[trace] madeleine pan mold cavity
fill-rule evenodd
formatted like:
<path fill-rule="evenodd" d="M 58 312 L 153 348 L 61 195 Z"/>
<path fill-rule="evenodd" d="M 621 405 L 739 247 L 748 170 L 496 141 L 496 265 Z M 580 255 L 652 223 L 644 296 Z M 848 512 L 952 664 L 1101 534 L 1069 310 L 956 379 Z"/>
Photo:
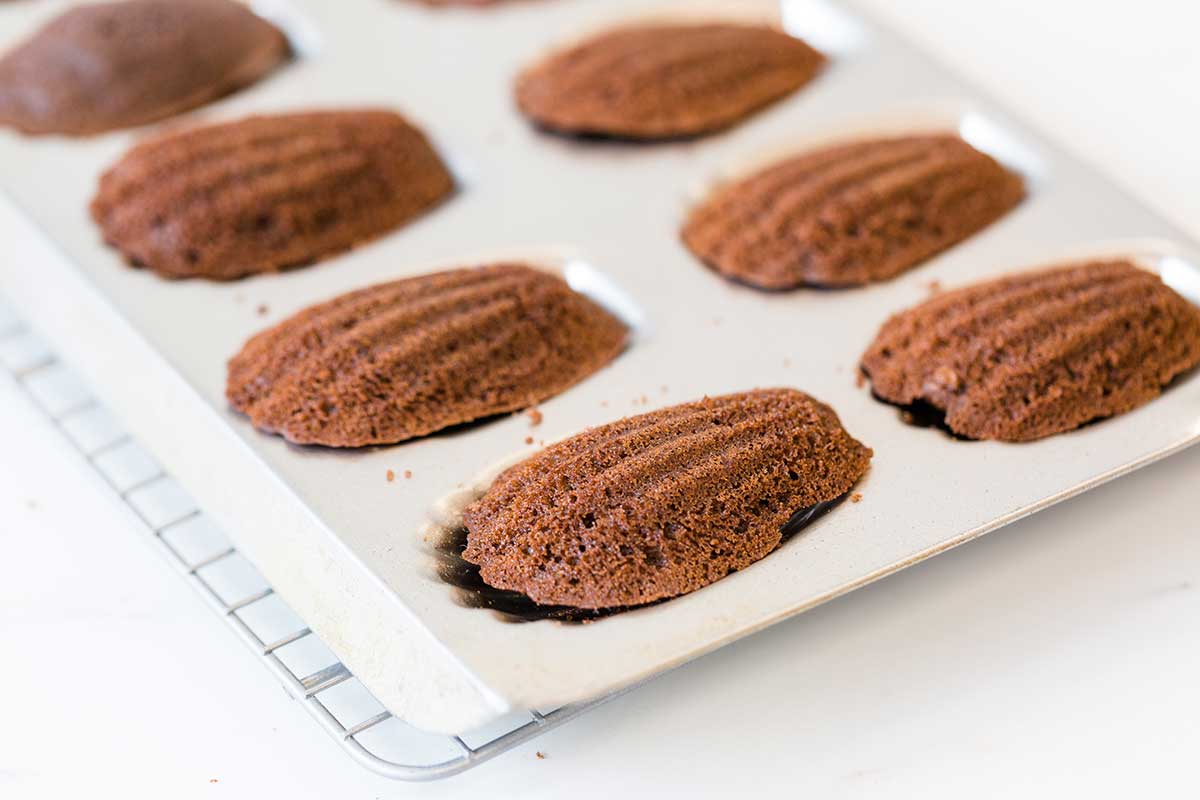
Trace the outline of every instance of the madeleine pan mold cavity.
<path fill-rule="evenodd" d="M 254 0 L 250 5 L 253 11 L 283 31 L 289 42 L 295 57 L 302 58 L 313 58 L 319 55 L 323 44 L 321 33 L 314 21 L 307 15 L 291 0 Z"/>
<path fill-rule="evenodd" d="M 563 277 L 573 290 L 588 297 L 618 318 L 631 330 L 631 342 L 648 336 L 651 329 L 645 313 L 627 293 L 611 278 L 582 259 L 573 258 L 566 261 L 562 266 Z"/>
<path fill-rule="evenodd" d="M 784 29 L 789 33 L 804 40 L 820 51 L 833 58 L 844 58 L 852 55 L 868 46 L 869 41 L 866 29 L 855 17 L 831 0 L 781 0 L 781 16 Z"/>
<path fill-rule="evenodd" d="M 1196 250 L 1184 235 L 1062 150 L 1020 125 L 979 92 L 844 1 L 787 0 L 781 16 L 786 27 L 829 55 L 830 67 L 810 86 L 712 139 L 647 146 L 576 147 L 532 131 L 512 104 L 512 78 L 544 53 L 610 24 L 654 12 L 679 13 L 679 2 L 556 0 L 506 3 L 489 12 L 466 8 L 452 13 L 398 0 L 347 3 L 290 0 L 256 6 L 284 26 L 305 58 L 177 124 L 314 108 L 376 106 L 397 110 L 420 126 L 469 188 L 411 226 L 310 269 L 225 284 L 169 283 L 126 266 L 102 241 L 85 213 L 100 173 L 145 132 L 124 132 L 82 141 L 24 138 L 0 131 L 0 230 L 10 250 L 0 266 L 0 289 L 13 298 L 132 431 L 229 534 L 278 592 L 387 708 L 418 727 L 458 733 L 519 708 L 546 708 L 622 688 L 1200 440 L 1200 375 L 1185 375 L 1158 399 L 1120 418 L 1031 444 L 960 443 L 902 425 L 855 383 L 857 359 L 887 316 L 928 298 L 932 282 L 955 287 L 1053 260 L 1078 244 L 1149 239 L 1178 245 L 1152 251 L 1167 282 L 1194 300 L 1200 297 Z M 593 426 L 704 396 L 771 386 L 791 386 L 822 399 L 875 454 L 858 503 L 845 503 L 768 558 L 690 595 L 581 626 L 542 622 L 514 626 L 460 605 L 430 570 L 430 546 L 421 536 L 438 502 L 507 455 Z M 529 243 L 568 242 L 552 259 L 571 286 L 607 306 L 635 329 L 634 345 L 602 371 L 539 406 L 540 417 L 517 413 L 399 445 L 345 453 L 298 447 L 254 430 L 224 402 L 225 362 L 253 332 L 352 288 L 490 260 L 499 252 L 530 259 Z M 889 282 L 854 291 L 765 295 L 717 280 L 678 241 L 681 196 L 750 158 L 803 149 L 818 135 L 834 139 L 847 125 L 888 115 L 912 128 L 933 110 L 947 127 L 1021 172 L 1031 182 L 1027 201 L 995 225 Z M 17 41 L 49 13 L 41 3 L 9 3 L 0 8 L 0 41 Z M 780 18 L 780 4 L 747 0 L 736 7 Z"/>

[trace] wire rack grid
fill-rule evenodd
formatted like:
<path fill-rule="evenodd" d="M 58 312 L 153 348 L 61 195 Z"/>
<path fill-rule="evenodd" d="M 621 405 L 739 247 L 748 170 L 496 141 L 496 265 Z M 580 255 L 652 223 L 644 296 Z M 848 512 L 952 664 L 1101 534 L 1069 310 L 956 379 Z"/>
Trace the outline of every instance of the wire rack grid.
<path fill-rule="evenodd" d="M 387 711 L 288 606 L 187 493 L 117 422 L 72 370 L 57 357 L 51 348 L 0 299 L 0 369 L 6 372 L 141 521 L 147 538 L 213 609 L 329 735 L 358 763 L 388 778 L 410 781 L 434 780 L 461 773 L 518 746 L 624 692 L 565 707 L 509 714 L 486 727 L 451 737 L 413 729 Z"/>

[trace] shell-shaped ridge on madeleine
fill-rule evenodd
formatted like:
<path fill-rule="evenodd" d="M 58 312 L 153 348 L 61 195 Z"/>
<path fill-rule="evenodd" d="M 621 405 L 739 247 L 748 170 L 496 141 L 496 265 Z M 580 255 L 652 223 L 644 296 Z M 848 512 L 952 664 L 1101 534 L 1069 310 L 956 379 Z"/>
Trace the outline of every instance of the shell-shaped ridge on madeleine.
<path fill-rule="evenodd" d="M 552 274 L 520 264 L 500 264 L 448 271 L 394 281 L 354 291 L 306 309 L 251 338 L 228 364 L 227 397 L 233 408 L 247 415 L 257 428 L 282 435 L 294 443 L 342 447 L 393 444 L 472 421 L 532 406 L 570 387 L 613 360 L 626 345 L 628 331 L 617 318 Z"/>
<path fill-rule="evenodd" d="M 942 293 L 887 320 L 862 359 L 861 366 L 878 398 L 901 406 L 924 402 L 944 412 L 948 429 L 966 438 L 1023 441 L 1038 439 L 1128 411 L 1157 398 L 1173 379 L 1200 364 L 1200 310 L 1163 283 L 1159 276 L 1123 259 L 1073 264 L 1018 274 Z"/>
<path fill-rule="evenodd" d="M 383 110 L 329 110 L 254 117 L 165 135 L 138 145 L 102 176 L 91 210 L 106 239 L 134 264 L 171 278 L 193 277 L 227 280 L 306 265 L 382 235 L 410 221 L 453 192 L 453 178 L 422 132 L 396 113 Z"/>
<path fill-rule="evenodd" d="M 890 279 L 989 225 L 1017 205 L 1026 195 L 1022 178 L 952 134 L 924 134 L 850 142 L 812 150 L 772 165 L 718 189 L 692 210 L 682 229 L 682 240 L 698 259 L 724 276 L 762 289 L 777 290 L 802 286 L 847 287 Z"/>
<path fill-rule="evenodd" d="M 715 22 L 711 23 L 664 23 L 633 25 L 607 31 L 551 56 L 523 72 L 516 84 L 516 100 L 523 113 L 542 127 L 563 133 L 646 140 L 691 137 L 729 127 L 757 110 L 799 89 L 820 71 L 825 58 L 801 40 L 769 27 Z"/>
<path fill-rule="evenodd" d="M 0 59 L 0 123 L 30 134 L 86 135 L 153 122 L 199 106 L 257 81 L 291 56 L 284 33 L 234 0 L 120 0 L 77 6 L 60 15 Z"/>
<path fill-rule="evenodd" d="M 463 510 L 468 542 L 463 557 L 478 566 L 487 585 L 520 593 L 540 604 L 596 609 L 635 606 L 688 593 L 718 580 L 770 554 L 781 542 L 783 528 L 797 511 L 841 498 L 866 470 L 873 452 L 847 433 L 832 408 L 794 389 L 767 389 L 705 399 L 625 419 L 590 430 L 550 446 L 502 473 L 482 497 Z"/>

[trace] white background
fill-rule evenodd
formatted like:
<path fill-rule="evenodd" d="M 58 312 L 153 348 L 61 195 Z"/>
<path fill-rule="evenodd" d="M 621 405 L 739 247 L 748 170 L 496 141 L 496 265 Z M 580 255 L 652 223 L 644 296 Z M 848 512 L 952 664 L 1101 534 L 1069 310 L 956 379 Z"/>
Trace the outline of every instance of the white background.
<path fill-rule="evenodd" d="M 463 777 L 424 787 L 379 780 L 345 758 L 138 535 L 130 515 L 13 386 L 0 379 L 0 798 L 83 797 L 516 797 L 708 796 L 929 797 L 1195 796 L 1200 790 L 1200 624 L 1200 449 L 1186 453 L 709 656 Z M 1200 47 L 1200 8 L 1169 0 L 978 3 L 959 0 L 869 0 L 898 26 L 1200 238 Z"/>

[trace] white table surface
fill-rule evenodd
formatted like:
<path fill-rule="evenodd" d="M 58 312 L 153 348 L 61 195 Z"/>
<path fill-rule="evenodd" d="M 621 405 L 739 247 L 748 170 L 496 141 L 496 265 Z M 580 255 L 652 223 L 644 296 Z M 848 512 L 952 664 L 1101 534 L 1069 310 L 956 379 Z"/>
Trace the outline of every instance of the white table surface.
<path fill-rule="evenodd" d="M 904 797 L 1197 796 L 1200 740 L 1200 448 L 1180 455 L 709 656 L 473 772 L 435 785 L 411 786 L 378 779 L 344 756 L 152 550 L 139 541 L 133 518 L 9 381 L 0 381 L 0 798 L 85 797 L 495 797 L 729 796 Z M 1170 0 L 979 3 L 956 0 L 869 0 L 884 15 L 1105 169 L 1160 210 L 1200 236 L 1200 47 L 1200 8 Z"/>

